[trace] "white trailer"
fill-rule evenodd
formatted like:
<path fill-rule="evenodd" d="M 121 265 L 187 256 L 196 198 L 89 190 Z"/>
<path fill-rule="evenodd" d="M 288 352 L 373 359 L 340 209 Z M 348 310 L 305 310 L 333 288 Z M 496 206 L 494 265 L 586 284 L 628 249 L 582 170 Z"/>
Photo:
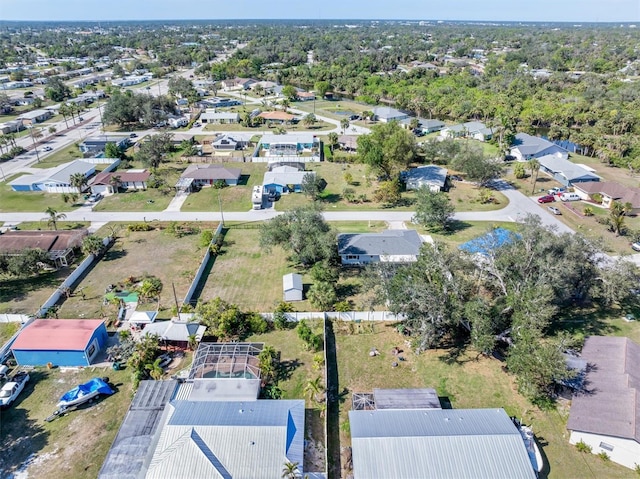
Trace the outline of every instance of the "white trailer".
<path fill-rule="evenodd" d="M 256 210 L 262 209 L 263 197 L 263 189 L 262 185 L 257 185 L 253 187 L 252 198 L 253 209 Z"/>

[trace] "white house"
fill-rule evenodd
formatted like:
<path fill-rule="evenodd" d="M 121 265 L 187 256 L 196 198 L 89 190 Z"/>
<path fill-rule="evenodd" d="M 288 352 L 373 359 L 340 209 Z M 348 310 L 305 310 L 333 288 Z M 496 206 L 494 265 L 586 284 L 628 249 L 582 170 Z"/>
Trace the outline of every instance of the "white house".
<path fill-rule="evenodd" d="M 51 193 L 81 193 L 77 187 L 71 186 L 71 177 L 75 174 L 83 174 L 87 179 L 95 173 L 95 165 L 81 160 L 74 160 L 74 161 L 62 164 L 56 167 L 48 169 L 43 169 L 42 173 L 25 175 L 13 180 L 9 184 L 14 191 L 43 191 Z"/>
<path fill-rule="evenodd" d="M 459 138 L 459 137 L 475 139 L 479 141 L 486 141 L 491 139 L 493 135 L 492 129 L 486 126 L 483 122 L 472 121 L 446 127 L 440 130 L 440 136 L 447 138 Z"/>
<path fill-rule="evenodd" d="M 373 111 L 375 120 L 380 122 L 387 123 L 393 121 L 401 121 L 405 119 L 409 118 L 409 115 L 398 110 L 394 108 L 388 107 L 377 107 L 373 109 Z"/>
<path fill-rule="evenodd" d="M 592 336 L 585 341 L 581 356 L 589 364 L 585 381 L 586 391 L 576 394 L 572 401 L 567 428 L 570 432 L 570 444 L 582 442 L 590 446 L 593 454 L 606 453 L 612 461 L 632 469 L 640 464 L 640 402 L 640 346 L 626 337 Z"/>
<path fill-rule="evenodd" d="M 426 187 L 435 192 L 441 191 L 445 188 L 448 171 L 446 168 L 443 168 L 436 165 L 426 165 L 408 170 L 401 175 L 402 180 L 405 182 L 407 190 L 416 190 L 422 187 Z"/>
<path fill-rule="evenodd" d="M 206 112 L 201 114 L 199 120 L 204 124 L 219 124 L 238 123 L 240 119 L 239 113 L 229 112 L 219 112 L 208 110 Z"/>
<path fill-rule="evenodd" d="M 380 262 L 399 263 L 416 262 L 423 240 L 415 230 L 387 230 L 379 233 L 368 233 L 354 234 L 346 233 L 338 235 L 338 251 L 342 265 L 357 266 Z"/>
<path fill-rule="evenodd" d="M 524 133 L 517 133 L 512 146 L 510 149 L 510 155 L 514 157 L 519 161 L 523 161 L 535 158 L 540 158 L 547 155 L 557 155 L 562 156 L 566 159 L 568 156 L 568 151 L 565 149 L 543 138 L 534 136 Z"/>

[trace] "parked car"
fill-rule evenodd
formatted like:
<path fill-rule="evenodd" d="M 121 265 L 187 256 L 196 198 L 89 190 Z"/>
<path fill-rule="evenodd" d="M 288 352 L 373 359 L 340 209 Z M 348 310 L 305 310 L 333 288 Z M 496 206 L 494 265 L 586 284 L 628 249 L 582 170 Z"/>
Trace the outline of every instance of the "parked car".
<path fill-rule="evenodd" d="M 560 200 L 564 202 L 569 201 L 577 201 L 581 200 L 581 197 L 576 193 L 562 193 L 560 196 Z"/>
<path fill-rule="evenodd" d="M 22 391 L 30 378 L 29 374 L 25 372 L 17 372 L 0 390 L 0 407 L 7 407 L 12 404 Z"/>
<path fill-rule="evenodd" d="M 52 151 L 54 149 L 50 146 L 46 146 L 42 148 L 44 149 L 43 150 L 46 152 Z"/>
<path fill-rule="evenodd" d="M 78 120 L 80 121 L 84 121 L 84 118 L 83 117 L 79 117 Z"/>
<path fill-rule="evenodd" d="M 552 195 L 545 195 L 540 197 L 539 197 L 537 201 L 541 204 L 546 203 L 550 203 L 555 202 L 555 197 Z"/>
<path fill-rule="evenodd" d="M 197 122 L 193 125 L 196 127 L 201 127 L 201 123 L 199 122 Z"/>
<path fill-rule="evenodd" d="M 635 242 L 631 244 L 631 248 L 635 251 L 636 251 L 640 252 L 640 242 Z"/>
<path fill-rule="evenodd" d="M 131 133 L 129 136 L 129 138 L 136 138 L 137 136 L 137 134 L 135 133 Z"/>
<path fill-rule="evenodd" d="M 561 215 L 561 211 L 557 208 L 552 206 L 548 206 L 548 209 L 552 214 L 557 215 Z"/>
<path fill-rule="evenodd" d="M 556 187 L 549 189 L 548 192 L 549 195 L 558 195 L 566 192 L 566 188 L 564 187 Z"/>

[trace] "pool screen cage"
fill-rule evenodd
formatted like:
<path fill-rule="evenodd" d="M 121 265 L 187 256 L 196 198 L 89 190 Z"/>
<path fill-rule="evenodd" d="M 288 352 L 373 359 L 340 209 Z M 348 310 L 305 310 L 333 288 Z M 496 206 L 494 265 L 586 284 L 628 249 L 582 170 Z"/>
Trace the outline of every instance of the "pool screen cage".
<path fill-rule="evenodd" d="M 264 343 L 206 343 L 200 343 L 196 352 L 189 375 L 189 379 L 217 378 L 234 378 L 243 377 L 249 379 L 260 379 L 261 374 L 258 357 L 264 346 Z"/>

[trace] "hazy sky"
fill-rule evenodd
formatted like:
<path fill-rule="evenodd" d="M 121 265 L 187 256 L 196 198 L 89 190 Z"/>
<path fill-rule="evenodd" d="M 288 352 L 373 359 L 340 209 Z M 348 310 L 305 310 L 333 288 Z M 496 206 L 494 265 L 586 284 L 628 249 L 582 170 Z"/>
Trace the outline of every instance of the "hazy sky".
<path fill-rule="evenodd" d="M 121 20 L 144 19 L 283 19 L 420 19 L 453 20 L 532 21 L 601 22 L 640 22 L 640 0 L 398 0 L 184 0 L 0 0 L 0 20 Z"/>

